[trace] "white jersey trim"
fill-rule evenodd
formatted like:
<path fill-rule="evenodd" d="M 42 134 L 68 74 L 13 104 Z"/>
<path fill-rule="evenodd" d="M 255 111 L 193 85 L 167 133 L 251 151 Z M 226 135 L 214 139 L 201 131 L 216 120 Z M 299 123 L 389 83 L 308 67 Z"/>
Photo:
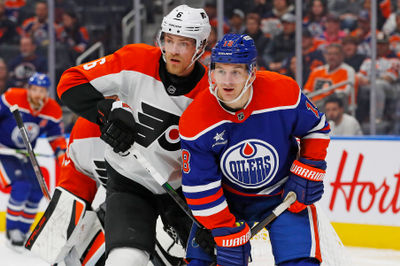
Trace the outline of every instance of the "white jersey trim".
<path fill-rule="evenodd" d="M 219 179 L 218 181 L 212 182 L 208 184 L 204 185 L 193 186 L 183 185 L 182 184 L 182 188 L 183 192 L 188 193 L 197 193 L 197 192 L 210 190 L 219 187 L 221 187 L 221 182 Z"/>
<path fill-rule="evenodd" d="M 228 202 L 224 201 L 223 202 L 216 206 L 208 209 L 198 210 L 192 210 L 193 215 L 196 216 L 203 216 L 201 217 L 213 215 L 223 210 L 228 207 L 227 203 Z"/>

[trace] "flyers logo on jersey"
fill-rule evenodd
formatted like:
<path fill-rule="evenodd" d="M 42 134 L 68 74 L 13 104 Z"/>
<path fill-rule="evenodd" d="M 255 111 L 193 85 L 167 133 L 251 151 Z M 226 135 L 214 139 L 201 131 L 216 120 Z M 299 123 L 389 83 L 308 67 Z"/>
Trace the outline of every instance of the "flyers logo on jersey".
<path fill-rule="evenodd" d="M 172 114 L 145 103 L 143 101 L 141 105 L 143 113 L 138 111 L 138 123 L 136 123 L 137 133 L 135 139 L 136 142 L 146 148 L 156 140 L 158 140 L 159 145 L 164 149 L 170 151 L 176 151 L 180 149 L 180 141 L 178 128 L 179 120 L 179 116 Z"/>
<path fill-rule="evenodd" d="M 271 182 L 279 167 L 279 158 L 276 149 L 268 143 L 264 141 L 256 139 L 252 139 L 248 140 L 245 140 L 229 148 L 222 156 L 220 164 L 222 170 L 224 174 L 228 179 L 230 181 L 244 188 L 259 188 Z"/>

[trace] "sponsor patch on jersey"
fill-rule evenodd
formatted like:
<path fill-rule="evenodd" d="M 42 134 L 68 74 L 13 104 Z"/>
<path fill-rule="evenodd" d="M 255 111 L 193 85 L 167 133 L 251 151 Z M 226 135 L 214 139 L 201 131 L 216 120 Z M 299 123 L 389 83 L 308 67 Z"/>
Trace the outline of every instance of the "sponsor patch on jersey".
<path fill-rule="evenodd" d="M 250 140 L 245 140 L 227 149 L 222 156 L 220 164 L 222 170 L 225 176 L 232 182 L 245 188 L 259 188 L 271 182 L 279 167 L 279 158 L 276 149 L 268 143 L 264 141 L 256 139 L 248 139 Z"/>

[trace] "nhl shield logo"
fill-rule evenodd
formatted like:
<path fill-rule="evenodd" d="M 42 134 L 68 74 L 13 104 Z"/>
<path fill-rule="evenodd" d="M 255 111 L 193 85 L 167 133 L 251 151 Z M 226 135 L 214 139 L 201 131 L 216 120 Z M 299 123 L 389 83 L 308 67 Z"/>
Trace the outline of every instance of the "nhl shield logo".
<path fill-rule="evenodd" d="M 256 139 L 251 139 L 249 140 L 245 140 L 229 148 L 222 156 L 220 164 L 223 173 L 228 179 L 228 180 L 244 188 L 259 188 L 271 182 L 279 167 L 279 158 L 276 149 L 268 143 L 264 141 Z"/>

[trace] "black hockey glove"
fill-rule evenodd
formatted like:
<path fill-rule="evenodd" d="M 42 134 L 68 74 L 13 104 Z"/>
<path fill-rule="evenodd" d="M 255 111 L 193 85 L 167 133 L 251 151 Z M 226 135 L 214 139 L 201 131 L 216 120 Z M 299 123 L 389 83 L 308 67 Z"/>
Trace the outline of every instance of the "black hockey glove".
<path fill-rule="evenodd" d="M 212 258 L 215 259 L 215 248 L 216 244 L 213 236 L 212 235 L 210 230 L 201 228 L 198 228 L 195 235 L 195 240 L 198 245 Z"/>
<path fill-rule="evenodd" d="M 101 101 L 97 103 L 98 113 L 98 123 L 100 126 L 101 134 L 100 138 L 112 147 L 114 152 L 118 153 L 127 151 L 134 143 L 135 129 L 135 122 L 132 111 L 130 107 L 124 103 L 120 101 L 115 101 L 111 99 L 106 99 Z"/>

